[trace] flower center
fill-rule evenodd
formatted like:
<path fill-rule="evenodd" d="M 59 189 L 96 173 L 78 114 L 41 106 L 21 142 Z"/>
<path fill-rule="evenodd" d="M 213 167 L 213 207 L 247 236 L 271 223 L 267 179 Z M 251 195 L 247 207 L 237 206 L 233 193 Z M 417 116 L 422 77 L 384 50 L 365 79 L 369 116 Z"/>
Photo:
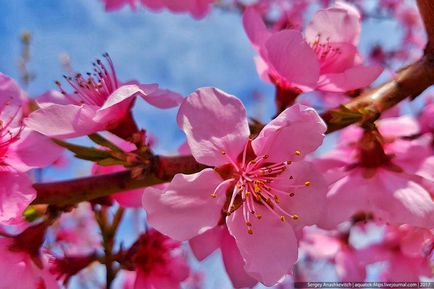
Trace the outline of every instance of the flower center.
<path fill-rule="evenodd" d="M 61 92 L 71 103 L 78 104 L 86 103 L 84 104 L 102 106 L 110 94 L 114 92 L 119 86 L 113 63 L 108 53 L 103 54 L 103 56 L 106 60 L 108 64 L 108 69 L 100 59 L 93 63 L 93 73 L 87 72 L 85 77 L 81 73 L 77 73 L 74 77 L 64 75 L 65 79 L 74 90 L 72 94 L 66 92 L 59 81 L 55 82 Z"/>
<path fill-rule="evenodd" d="M 340 56 L 342 52 L 339 48 L 334 47 L 330 45 L 329 38 L 327 38 L 325 42 L 321 40 L 321 35 L 318 34 L 315 41 L 312 43 L 310 43 L 310 45 L 317 56 L 320 62 L 320 68 L 323 69 L 337 60 Z"/>
<path fill-rule="evenodd" d="M 286 210 L 280 205 L 281 197 L 294 197 L 297 189 L 303 187 L 310 186 L 310 181 L 306 181 L 299 185 L 294 177 L 287 174 L 283 174 L 292 163 L 290 160 L 279 163 L 266 162 L 270 156 L 266 155 L 258 156 L 248 161 L 246 157 L 247 153 L 248 143 L 243 152 L 242 160 L 239 162 L 235 162 L 222 150 L 222 154 L 227 156 L 235 170 L 232 177 L 226 180 L 219 185 L 211 195 L 214 199 L 225 184 L 230 183 L 235 184 L 229 193 L 229 202 L 225 212 L 229 216 L 238 209 L 242 210 L 245 223 L 249 234 L 253 234 L 253 227 L 251 221 L 251 217 L 256 217 L 259 221 L 263 216 L 257 212 L 257 206 L 263 206 L 281 221 L 285 222 L 288 217 L 294 220 L 299 219 L 299 215 L 295 213 L 291 213 Z M 278 187 L 274 182 L 285 181 L 285 190 Z M 293 154 L 298 156 L 302 153 L 297 149 Z"/>

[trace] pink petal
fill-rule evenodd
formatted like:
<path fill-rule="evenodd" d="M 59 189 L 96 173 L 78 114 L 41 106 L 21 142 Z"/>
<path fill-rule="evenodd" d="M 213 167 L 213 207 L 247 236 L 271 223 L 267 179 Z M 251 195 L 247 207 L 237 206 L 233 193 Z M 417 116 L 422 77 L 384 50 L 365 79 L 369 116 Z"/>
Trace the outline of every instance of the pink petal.
<path fill-rule="evenodd" d="M 104 110 L 110 108 L 130 99 L 139 94 L 145 94 L 145 92 L 138 85 L 134 84 L 129 84 L 125 85 L 122 85 L 111 94 L 110 95 L 106 100 L 100 110 Z M 158 87 L 158 85 L 157 84 L 153 84 L 152 87 L 153 87 L 155 91 Z"/>
<path fill-rule="evenodd" d="M 310 87 L 315 87 L 319 77 L 320 66 L 316 55 L 310 46 L 305 41 L 299 31 L 293 30 L 282 30 L 282 31 L 272 34 L 268 39 L 265 44 L 267 59 L 267 63 L 271 64 L 277 74 L 284 78 L 289 84 L 300 85 Z"/>
<path fill-rule="evenodd" d="M 324 215 L 324 209 L 326 202 L 327 184 L 321 173 L 312 163 L 305 161 L 301 161 L 292 163 L 277 181 L 273 182 L 272 187 L 287 192 L 293 192 L 295 196 L 280 196 L 280 206 L 291 214 L 296 214 L 300 217 L 296 220 L 288 219 L 287 221 L 292 224 L 294 231 L 300 231 L 304 226 L 313 225 L 319 222 Z M 293 189 L 292 185 L 299 186 L 299 188 Z M 305 187 L 305 182 L 309 181 L 309 185 Z M 291 180 L 288 179 L 292 176 Z"/>
<path fill-rule="evenodd" d="M 407 179 L 404 174 L 400 174 L 382 171 L 380 176 L 379 176 L 384 186 L 384 191 L 377 191 L 375 204 L 378 210 L 378 214 L 387 221 L 397 224 L 407 224 L 420 227 L 433 228 L 434 226 L 434 202 L 428 191 L 414 181 Z"/>
<path fill-rule="evenodd" d="M 36 191 L 33 189 L 31 180 L 26 174 L 17 172 L 3 171 L 0 170 L 0 224 L 13 225 L 22 222 L 22 214 L 25 209 L 36 197 Z"/>
<path fill-rule="evenodd" d="M 288 160 L 297 160 L 309 153 L 317 149 L 323 140 L 326 129 L 326 125 L 314 109 L 300 104 L 296 104 L 282 112 L 279 116 L 274 119 L 263 128 L 257 138 L 253 140 L 252 145 L 254 150 L 257 155 L 264 155 L 269 154 L 269 162 L 282 162 Z M 297 150 L 301 152 L 300 158 L 295 153 Z"/>
<path fill-rule="evenodd" d="M 291 268 L 297 260 L 297 241 L 290 224 L 286 222 L 281 222 L 280 219 L 261 206 L 257 206 L 257 212 L 263 216 L 260 220 L 253 217 L 251 219 L 253 234 L 248 234 L 244 218 L 241 209 L 236 210 L 231 216 L 227 218 L 227 225 L 230 233 L 235 239 L 241 254 L 245 262 L 244 268 L 249 275 L 267 286 L 273 286 L 286 274 L 291 270 Z"/>
<path fill-rule="evenodd" d="M 164 192 L 154 188 L 147 188 L 143 194 L 142 202 L 147 214 L 149 224 L 162 233 L 176 240 L 187 240 L 204 232 L 212 227 L 216 226 L 221 217 L 221 212 L 225 197 L 219 193 L 215 199 L 210 196 L 218 185 L 222 182 L 221 177 L 212 169 L 206 169 L 198 173 L 190 175 L 177 174 Z"/>
<path fill-rule="evenodd" d="M 327 196 L 327 200 L 325 208 L 325 213 L 319 223 L 320 227 L 327 229 L 333 229 L 340 223 L 349 220 L 352 215 L 360 211 L 365 211 L 373 208 L 368 196 L 368 192 L 372 192 L 375 188 L 372 184 L 362 177 L 362 173 L 358 170 L 354 170 L 346 176 L 339 180 L 337 182 L 330 186 Z"/>
<path fill-rule="evenodd" d="M 377 65 L 366 66 L 360 65 L 351 68 L 347 70 L 342 73 L 332 73 L 321 75 L 318 84 L 317 89 L 319 90 L 331 92 L 343 92 L 360 88 L 364 88 L 373 82 L 382 72 L 383 68 Z"/>
<path fill-rule="evenodd" d="M 256 49 L 259 49 L 271 35 L 271 34 L 266 27 L 264 23 L 260 14 L 252 7 L 248 7 L 243 14 L 243 25 L 246 33 L 249 39 Z"/>
<path fill-rule="evenodd" d="M 96 123 L 91 119 L 95 116 L 98 106 L 83 105 L 79 106 L 75 105 L 61 105 L 53 104 L 40 109 L 39 109 L 30 114 L 23 122 L 30 128 L 47 136 L 67 138 L 76 137 L 90 134 L 104 128 L 104 124 Z"/>
<path fill-rule="evenodd" d="M 175 92 L 165 89 L 159 89 L 147 95 L 142 95 L 142 98 L 150 104 L 158 108 L 163 109 L 171 108 L 179 106 L 182 102 L 183 101 L 183 97 L 179 94 Z"/>
<path fill-rule="evenodd" d="M 217 249 L 219 248 L 222 241 L 223 227 L 221 226 L 217 226 L 189 240 L 189 244 L 191 248 L 193 253 L 197 260 L 202 261 L 210 255 Z"/>
<path fill-rule="evenodd" d="M 378 128 L 381 134 L 385 137 L 391 137 L 395 138 L 415 135 L 415 134 L 419 133 L 420 129 L 418 124 L 414 117 L 407 115 L 404 116 L 381 119 L 377 121 Z"/>
<path fill-rule="evenodd" d="M 303 238 L 300 244 L 301 248 L 307 253 L 311 256 L 318 259 L 329 258 L 333 258 L 341 249 L 341 244 L 339 240 L 332 235 L 327 235 L 327 231 L 325 231 L 318 229 L 308 228 L 303 229 Z"/>
<path fill-rule="evenodd" d="M 12 166 L 17 170 L 24 172 L 34 168 L 40 168 L 48 166 L 52 164 L 59 159 L 64 149 L 56 144 L 49 138 L 39 133 L 27 129 L 25 129 L 21 132 L 19 140 L 9 146 L 6 158 L 6 162 Z M 41 148 L 44 148 L 44 153 L 41 153 Z"/>
<path fill-rule="evenodd" d="M 246 288 L 244 287 L 252 288 L 259 282 L 251 277 L 244 269 L 244 261 L 241 255 L 234 238 L 230 234 L 225 227 L 222 237 L 221 251 L 224 264 L 227 273 L 231 281 L 234 288 Z"/>
<path fill-rule="evenodd" d="M 208 87 L 199 89 L 186 98 L 180 107 L 177 118 L 178 124 L 184 131 L 193 155 L 198 162 L 212 166 L 217 166 L 229 163 L 228 158 L 229 157 L 235 160 L 243 149 L 248 139 L 249 134 L 249 130 L 246 111 L 242 103 L 239 99 L 220 90 L 215 88 Z"/>
<path fill-rule="evenodd" d="M 360 16 L 355 8 L 342 6 L 339 8 L 331 8 L 318 11 L 314 16 L 306 28 L 305 34 L 307 39 L 311 44 L 318 40 L 318 36 L 320 36 L 320 41 L 326 41 L 332 43 L 347 43 L 357 45 L 361 29 Z M 348 8 L 350 9 L 343 9 Z"/>
<path fill-rule="evenodd" d="M 320 62 L 321 68 L 320 70 L 321 74 L 340 73 L 344 72 L 348 69 L 353 67 L 355 64 L 355 59 L 357 55 L 357 49 L 354 45 L 345 43 L 329 43 L 327 45 L 332 52 L 330 52 L 324 57 L 318 55 Z M 333 53 L 333 50 L 337 50 L 340 52 Z"/>

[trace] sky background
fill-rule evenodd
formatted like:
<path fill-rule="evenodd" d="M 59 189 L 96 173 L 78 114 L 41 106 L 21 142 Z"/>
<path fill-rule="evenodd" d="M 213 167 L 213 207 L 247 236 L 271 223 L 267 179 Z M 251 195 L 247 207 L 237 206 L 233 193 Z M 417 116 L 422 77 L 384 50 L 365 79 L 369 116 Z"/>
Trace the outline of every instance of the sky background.
<path fill-rule="evenodd" d="M 54 80 L 61 80 L 64 73 L 60 60 L 62 55 L 68 55 L 75 70 L 85 72 L 91 69 L 91 63 L 105 52 L 110 54 L 115 64 L 119 79 L 125 81 L 134 79 L 144 83 L 158 82 L 161 87 L 171 89 L 185 95 L 202 86 L 215 86 L 241 98 L 246 106 L 250 116 L 266 121 L 273 115 L 273 87 L 261 81 L 257 74 L 252 60 L 254 53 L 243 31 L 239 14 L 216 10 L 199 22 L 186 15 L 174 15 L 166 12 L 154 13 L 141 9 L 133 13 L 128 8 L 112 13 L 106 13 L 101 2 L 97 0 L 0 0 L 0 71 L 20 80 L 17 62 L 21 54 L 20 35 L 23 31 L 30 31 L 33 39 L 31 46 L 32 56 L 29 65 L 29 70 L 37 76 L 30 84 L 28 91 L 30 96 L 35 97 L 55 87 Z M 183 134 L 177 127 L 175 121 L 176 110 L 158 110 L 139 100 L 134 112 L 142 128 L 146 128 L 157 140 L 156 152 L 170 154 L 176 153 L 176 149 L 183 141 Z M 361 39 L 362 51 L 366 51 L 370 44 L 378 42 L 385 43 L 386 47 L 397 45 L 401 32 L 399 26 L 394 21 L 371 20 L 365 24 Z M 222 265 L 215 257 L 205 261 L 200 268 L 207 268 L 207 288 L 231 288 L 223 272 Z M 71 161 L 69 168 L 50 169 L 44 173 L 44 180 L 62 179 L 89 174 L 89 164 L 84 161 Z M 256 93 L 263 95 L 260 99 L 251 97 Z M 122 232 L 126 232 L 130 229 L 125 225 Z M 126 220 L 132 220 L 130 215 Z"/>

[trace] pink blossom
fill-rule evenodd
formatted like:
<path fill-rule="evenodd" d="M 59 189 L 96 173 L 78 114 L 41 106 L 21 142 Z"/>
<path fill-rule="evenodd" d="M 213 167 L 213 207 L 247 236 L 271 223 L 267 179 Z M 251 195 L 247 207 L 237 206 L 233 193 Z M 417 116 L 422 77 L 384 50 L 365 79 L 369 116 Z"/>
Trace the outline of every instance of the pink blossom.
<path fill-rule="evenodd" d="M 40 268 L 33 262 L 32 258 L 28 253 L 20 251 L 15 252 L 10 249 L 13 245 L 12 239 L 4 238 L 0 238 L 0 270 L 5 273 L 0 280 L 0 288 L 31 289 L 55 289 L 59 287 L 54 276 L 50 274 L 46 268 Z"/>
<path fill-rule="evenodd" d="M 156 229 L 177 240 L 188 240 L 220 224 L 226 224 L 228 231 L 235 240 L 244 262 L 244 269 L 253 278 L 267 285 L 273 285 L 286 274 L 297 259 L 297 239 L 296 235 L 303 226 L 316 223 L 321 214 L 324 184 L 321 176 L 309 162 L 303 160 L 304 156 L 313 151 L 322 143 L 326 127 L 316 112 L 311 108 L 301 105 L 296 105 L 287 109 L 263 128 L 260 134 L 253 140 L 249 140 L 249 130 L 246 110 L 240 101 L 235 97 L 215 88 L 201 88 L 186 98 L 180 108 L 177 118 L 179 126 L 184 130 L 193 156 L 199 162 L 214 168 L 207 168 L 198 173 L 189 175 L 177 174 L 162 194 L 159 189 L 147 188 L 143 196 L 143 204 L 148 214 L 148 221 Z"/>
<path fill-rule="evenodd" d="M 131 258 L 134 265 L 136 274 L 135 278 L 134 285 L 131 289 L 147 289 L 160 288 L 175 289 L 180 288 L 180 283 L 189 277 L 189 268 L 180 248 L 180 242 L 174 241 L 154 230 L 149 230 L 139 238 L 137 242 L 131 248 L 128 253 Z"/>
<path fill-rule="evenodd" d="M 182 98 L 179 94 L 166 90 L 158 89 L 158 84 L 139 84 L 133 81 L 122 85 L 118 79 L 111 59 L 107 54 L 103 54 L 108 63 L 108 68 L 99 59 L 94 65 L 94 75 L 88 73 L 87 78 L 79 73 L 72 77 L 64 77 L 69 85 L 74 89 L 74 93 L 69 93 L 64 90 L 59 82 L 57 82 L 61 93 L 54 92 L 44 96 L 43 100 L 52 99 L 48 102 L 39 102 L 39 109 L 29 115 L 25 122 L 27 126 L 47 136 L 68 138 L 81 136 L 104 130 L 113 130 L 119 128 L 123 121 L 127 120 L 136 95 L 140 95 L 143 99 L 153 106 L 164 109 L 178 106 Z"/>
<path fill-rule="evenodd" d="M 315 260 L 322 259 L 328 260 L 334 264 L 336 269 L 336 273 L 342 282 L 362 281 L 365 280 L 366 275 L 365 268 L 365 264 L 362 264 L 359 260 L 359 255 L 356 249 L 349 244 L 348 234 L 342 234 L 342 233 L 326 231 L 318 229 L 312 229 L 306 228 L 303 232 L 303 238 L 300 244 L 300 246 L 309 256 Z"/>
<path fill-rule="evenodd" d="M 382 67 L 364 65 L 356 47 L 361 29 L 360 24 L 360 15 L 354 7 L 339 2 L 336 7 L 318 11 L 305 30 L 305 39 L 298 30 L 286 29 L 276 32 L 272 32 L 267 29 L 259 14 L 252 8 L 246 9 L 243 18 L 244 27 L 249 38 L 260 55 L 255 59 L 258 72 L 264 80 L 272 82 L 281 88 L 288 89 L 296 87 L 305 91 L 316 90 L 335 92 L 342 92 L 368 86 L 373 81 L 377 78 L 382 71 Z"/>
<path fill-rule="evenodd" d="M 31 180 L 25 172 L 31 169 L 43 167 L 50 165 L 58 158 L 63 150 L 41 134 L 32 131 L 22 125 L 21 114 L 21 101 L 20 99 L 21 91 L 16 82 L 12 79 L 5 75 L 0 73 L 0 183 L 2 184 L 0 188 L 0 223 L 5 224 L 16 224 L 22 221 L 22 212 L 36 198 L 36 191 L 33 189 Z M 40 151 L 42 147 L 45 151 L 42 155 Z"/>
<path fill-rule="evenodd" d="M 330 185 L 327 197 L 327 207 L 326 214 L 321 223 L 325 228 L 333 228 L 339 223 L 349 219 L 353 215 L 360 212 L 372 213 L 375 219 L 392 224 L 409 224 L 417 226 L 430 228 L 434 226 L 434 203 L 430 193 L 430 188 L 427 184 L 434 182 L 433 168 L 434 160 L 430 146 L 431 138 L 428 134 L 415 139 L 404 139 L 404 137 L 415 135 L 419 132 L 419 128 L 414 119 L 408 116 L 384 119 L 377 122 L 378 128 L 383 140 L 372 140 L 375 135 L 369 134 L 362 137 L 363 132 L 361 128 L 351 127 L 345 130 L 338 141 L 338 147 L 316 163 L 325 171 Z"/>
<path fill-rule="evenodd" d="M 409 226 L 399 226 L 401 227 L 387 226 L 383 241 L 369 246 L 361 250 L 358 255 L 362 256 L 364 264 L 370 264 L 378 262 L 387 262 L 387 266 L 380 274 L 381 281 L 390 282 L 413 282 L 418 281 L 421 276 L 432 278 L 433 274 L 430 262 L 434 246 L 434 231 L 432 230 L 417 228 Z"/>
<path fill-rule="evenodd" d="M 212 4 L 215 0 L 140 0 L 141 4 L 154 11 L 158 11 L 162 9 L 167 9 L 174 13 L 190 13 L 194 18 L 198 19 L 202 18 L 209 13 Z"/>
<path fill-rule="evenodd" d="M 166 9 L 174 13 L 188 13 L 192 15 L 195 19 L 201 19 L 209 13 L 211 9 L 211 5 L 215 0 L 103 0 L 105 4 L 105 9 L 108 11 L 118 10 L 119 9 L 126 5 L 129 5 L 131 9 L 135 10 L 138 5 L 142 5 L 147 8 L 153 11 L 160 11 Z"/>

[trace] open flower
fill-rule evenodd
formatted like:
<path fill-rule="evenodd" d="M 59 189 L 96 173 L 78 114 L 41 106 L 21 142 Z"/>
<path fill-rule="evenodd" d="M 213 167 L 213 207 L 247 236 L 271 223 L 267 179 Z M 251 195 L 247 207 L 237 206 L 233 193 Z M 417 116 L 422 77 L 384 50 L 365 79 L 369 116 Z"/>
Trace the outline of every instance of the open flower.
<path fill-rule="evenodd" d="M 363 213 L 372 215 L 376 220 L 398 225 L 405 224 L 428 228 L 432 228 L 434 224 L 434 202 L 431 193 L 434 176 L 432 168 L 434 163 L 434 159 L 430 145 L 431 137 L 427 134 L 411 140 L 410 137 L 418 134 L 420 130 L 416 121 L 407 115 L 401 117 L 382 119 L 377 122 L 378 131 L 364 133 L 360 127 L 350 127 L 344 130 L 338 141 L 338 147 L 321 158 L 317 164 L 324 172 L 329 184 L 329 191 L 327 195 L 326 216 L 322 219 L 321 224 L 324 228 L 333 228 L 338 224 L 351 218 L 354 214 Z"/>
<path fill-rule="evenodd" d="M 381 74 L 382 68 L 378 66 L 370 66 L 364 65 L 356 47 L 361 29 L 359 13 L 355 8 L 343 3 L 339 2 L 336 7 L 320 10 L 315 14 L 305 31 L 305 39 L 298 30 L 286 29 L 276 32 L 268 31 L 259 13 L 252 8 L 248 8 L 243 15 L 244 27 L 249 38 L 259 55 L 256 59 L 257 70 L 262 79 L 273 83 L 283 89 L 298 88 L 304 91 L 317 90 L 333 92 L 343 92 L 367 86 Z"/>
<path fill-rule="evenodd" d="M 25 122 L 28 127 L 50 137 L 62 137 L 66 138 L 82 136 L 105 130 L 113 130 L 119 127 L 122 121 L 128 120 L 130 111 L 136 96 L 140 95 L 143 99 L 153 106 L 164 109 L 178 106 L 182 100 L 182 96 L 168 90 L 159 89 L 157 84 L 139 84 L 134 81 L 123 84 L 118 80 L 112 61 L 107 54 L 103 54 L 107 61 L 108 67 L 99 59 L 93 64 L 94 73 L 89 73 L 85 76 L 79 73 L 72 77 L 65 76 L 66 81 L 74 89 L 74 93 L 67 93 L 59 82 L 55 82 L 59 86 L 60 92 L 51 92 L 43 97 L 43 102 L 39 102 L 39 109 L 29 115 Z"/>
<path fill-rule="evenodd" d="M 0 73 L 0 184 L 0 224 L 16 224 L 22 222 L 22 212 L 36 198 L 36 192 L 33 188 L 31 179 L 25 172 L 31 169 L 48 166 L 58 159 L 63 149 L 54 144 L 50 139 L 36 132 L 30 130 L 22 125 L 22 111 L 20 95 L 21 91 L 16 82 L 12 79 L 5 75 Z M 40 149 L 44 148 L 45 152 L 41 154 Z"/>
<path fill-rule="evenodd" d="M 322 177 L 309 162 L 303 160 L 305 155 L 315 150 L 322 142 L 326 128 L 325 124 L 313 109 L 302 105 L 296 105 L 287 109 L 263 128 L 259 135 L 253 140 L 249 139 L 249 130 L 246 111 L 239 99 L 214 88 L 201 88 L 186 98 L 180 108 L 177 118 L 179 126 L 184 130 L 193 156 L 197 161 L 210 167 L 192 175 L 177 174 L 163 192 L 154 188 L 146 188 L 143 197 L 143 204 L 148 214 L 148 221 L 156 229 L 177 240 L 188 240 L 220 224 L 227 226 L 229 232 L 233 237 L 242 256 L 245 270 L 251 277 L 268 285 L 273 285 L 288 272 L 297 259 L 297 233 L 304 226 L 316 223 L 321 214 L 325 187 Z"/>

